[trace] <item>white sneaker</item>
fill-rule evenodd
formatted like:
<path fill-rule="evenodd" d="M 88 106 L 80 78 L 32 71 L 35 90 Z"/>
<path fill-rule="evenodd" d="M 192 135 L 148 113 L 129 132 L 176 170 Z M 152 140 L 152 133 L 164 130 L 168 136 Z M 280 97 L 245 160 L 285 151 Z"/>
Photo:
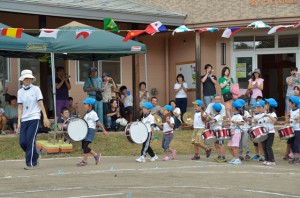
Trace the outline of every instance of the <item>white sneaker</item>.
<path fill-rule="evenodd" d="M 140 157 L 136 159 L 136 162 L 143 163 L 146 161 L 144 156 L 140 156 Z"/>
<path fill-rule="evenodd" d="M 230 162 L 229 160 L 229 164 L 232 164 L 235 160 L 235 158 L 233 158 Z"/>
<path fill-rule="evenodd" d="M 274 162 L 268 162 L 264 165 L 271 166 L 275 166 L 277 164 Z"/>
<path fill-rule="evenodd" d="M 240 165 L 242 163 L 240 159 L 236 159 L 231 163 L 234 165 Z"/>
<path fill-rule="evenodd" d="M 158 158 L 158 156 L 156 155 L 149 160 L 152 162 L 153 162 L 157 160 Z"/>
<path fill-rule="evenodd" d="M 264 161 L 263 164 L 266 165 L 267 165 L 268 161 Z"/>

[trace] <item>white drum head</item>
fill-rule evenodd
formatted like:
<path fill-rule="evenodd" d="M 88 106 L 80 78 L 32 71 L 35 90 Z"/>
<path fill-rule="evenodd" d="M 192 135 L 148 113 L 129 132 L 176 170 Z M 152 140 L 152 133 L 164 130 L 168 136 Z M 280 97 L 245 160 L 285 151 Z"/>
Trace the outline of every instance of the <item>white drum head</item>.
<path fill-rule="evenodd" d="M 84 120 L 80 118 L 74 118 L 70 120 L 70 124 L 69 122 L 67 129 L 67 132 L 70 138 L 74 141 L 79 141 L 83 140 L 87 136 L 88 130 L 88 126 L 85 120 Z"/>
<path fill-rule="evenodd" d="M 141 144 L 145 142 L 147 140 L 148 134 L 147 128 L 145 124 L 141 122 L 135 122 L 131 123 L 131 125 L 129 131 L 130 129 L 130 137 L 133 139 L 131 140 L 137 144 Z"/>

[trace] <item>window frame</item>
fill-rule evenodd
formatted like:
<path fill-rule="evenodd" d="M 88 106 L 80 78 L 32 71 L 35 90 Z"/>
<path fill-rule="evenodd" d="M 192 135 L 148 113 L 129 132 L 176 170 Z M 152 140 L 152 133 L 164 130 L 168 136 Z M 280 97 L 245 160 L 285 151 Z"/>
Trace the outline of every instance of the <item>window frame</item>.
<path fill-rule="evenodd" d="M 6 67 L 7 65 L 6 69 L 8 69 L 6 71 L 7 79 L 5 79 L 5 83 L 11 83 L 11 78 L 12 80 L 11 75 L 11 58 L 5 57 L 3 58 L 6 59 Z M 1 70 L 0 72 L 2 72 Z"/>

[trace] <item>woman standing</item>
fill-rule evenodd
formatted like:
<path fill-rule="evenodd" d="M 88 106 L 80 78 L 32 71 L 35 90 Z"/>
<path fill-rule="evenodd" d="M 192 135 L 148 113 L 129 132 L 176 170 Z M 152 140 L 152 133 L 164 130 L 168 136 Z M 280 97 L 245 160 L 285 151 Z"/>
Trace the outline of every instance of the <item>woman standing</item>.
<path fill-rule="evenodd" d="M 228 67 L 224 67 L 222 70 L 222 72 L 221 76 L 222 76 L 218 81 L 221 88 L 221 92 L 223 96 L 224 102 L 225 103 L 226 115 L 228 119 L 231 118 L 231 107 L 232 95 L 230 91 L 230 83 L 234 83 L 233 79 L 230 76 L 230 69 Z"/>
<path fill-rule="evenodd" d="M 58 67 L 56 68 L 57 76 L 55 80 L 56 86 L 56 115 L 59 116 L 60 116 L 61 109 L 64 107 L 69 107 L 69 90 L 71 89 L 71 85 L 69 80 L 69 76 L 65 74 L 65 69 L 62 67 Z"/>
<path fill-rule="evenodd" d="M 38 129 L 41 115 L 40 113 L 42 110 L 43 118 L 43 122 L 45 127 L 50 127 L 50 123 L 47 116 L 43 103 L 43 97 L 40 88 L 32 84 L 36 79 L 32 74 L 32 70 L 23 70 L 19 79 L 23 84 L 22 88 L 18 90 L 18 128 L 20 131 L 20 145 L 23 150 L 26 154 L 26 167 L 23 169 L 28 170 L 35 169 L 39 167 L 38 161 L 39 155 L 36 150 L 35 139 Z"/>
<path fill-rule="evenodd" d="M 182 115 L 186 112 L 187 104 L 187 88 L 188 88 L 187 84 L 184 79 L 184 76 L 182 74 L 178 74 L 176 78 L 176 82 L 177 81 L 174 85 L 174 89 L 176 96 L 175 95 L 176 101 L 176 106 L 180 108 L 181 112 L 181 116 Z"/>
<path fill-rule="evenodd" d="M 261 78 L 261 74 L 260 69 L 256 69 L 252 72 L 252 76 L 251 79 L 249 79 L 248 89 L 251 89 L 252 93 L 250 103 L 251 105 L 256 102 L 256 98 L 259 96 L 263 97 L 262 90 L 263 92 L 263 85 L 264 79 Z"/>

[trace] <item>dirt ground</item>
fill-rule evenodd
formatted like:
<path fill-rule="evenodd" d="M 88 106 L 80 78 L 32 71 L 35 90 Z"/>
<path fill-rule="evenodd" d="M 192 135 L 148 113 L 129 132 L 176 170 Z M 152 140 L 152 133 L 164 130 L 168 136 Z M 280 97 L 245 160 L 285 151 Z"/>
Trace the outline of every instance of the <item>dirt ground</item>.
<path fill-rule="evenodd" d="M 209 197 L 213 198 L 230 197 L 300 197 L 300 165 L 291 165 L 280 159 L 281 157 L 277 155 L 277 165 L 273 167 L 267 167 L 256 161 L 245 162 L 241 165 L 220 164 L 213 161 L 214 155 L 210 158 L 199 161 L 193 161 L 189 160 L 191 156 L 179 156 L 174 160 L 165 162 L 160 159 L 156 162 L 136 163 L 134 155 L 130 157 L 102 157 L 100 164 L 96 166 L 93 159 L 89 157 L 89 165 L 85 167 L 77 167 L 74 165 L 82 159 L 80 158 L 64 158 L 40 159 L 40 169 L 36 170 L 24 170 L 24 160 L 18 160 L 0 161 L 0 197 L 72 197 L 77 198 L 100 197 L 132 198 L 189 197 Z"/>

